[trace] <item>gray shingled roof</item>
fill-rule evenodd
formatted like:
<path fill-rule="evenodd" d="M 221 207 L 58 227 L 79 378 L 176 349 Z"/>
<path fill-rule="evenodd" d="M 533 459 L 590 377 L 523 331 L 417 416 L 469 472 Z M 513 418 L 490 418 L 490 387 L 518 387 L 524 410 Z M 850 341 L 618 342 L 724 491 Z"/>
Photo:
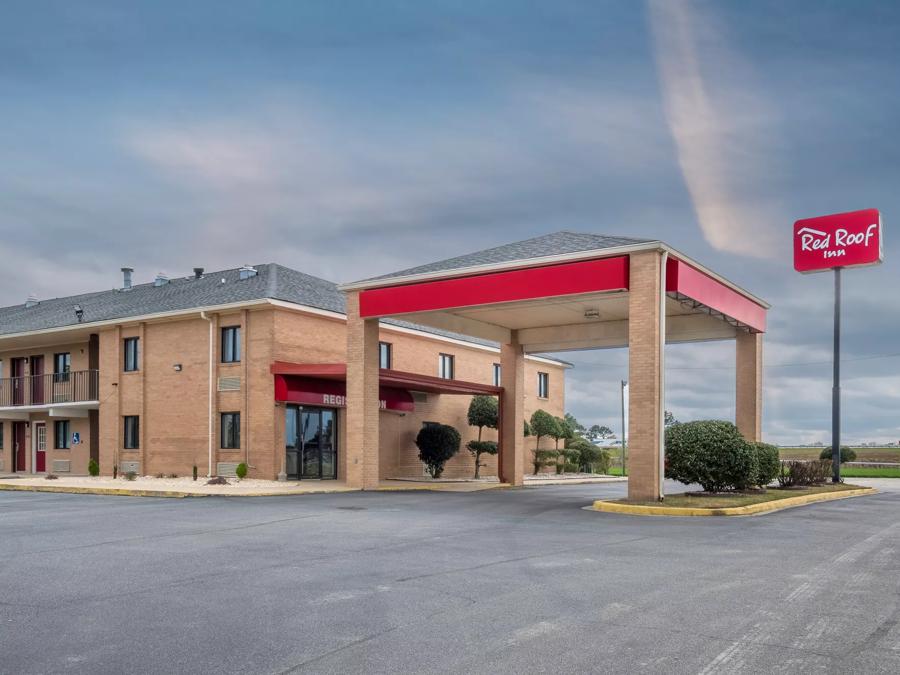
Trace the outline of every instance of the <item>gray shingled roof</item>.
<path fill-rule="evenodd" d="M 440 261 L 434 262 L 363 280 L 357 283 L 454 270 L 477 266 L 529 260 L 537 258 L 638 244 L 651 243 L 657 240 L 564 231 L 560 231 Z"/>
<path fill-rule="evenodd" d="M 37 305 L 28 308 L 23 304 L 0 308 L 0 336 L 45 329 L 79 325 L 75 312 L 76 304 L 84 310 L 81 325 L 173 311 L 186 310 L 265 299 L 276 299 L 343 314 L 346 312 L 345 295 L 335 283 L 273 263 L 255 265 L 258 275 L 241 280 L 239 268 L 206 273 L 200 280 L 192 276 L 175 278 L 160 287 L 150 283 L 135 285 L 128 291 L 116 289 L 39 301 Z M 384 323 L 427 332 L 476 344 L 497 347 L 497 343 L 399 320 L 383 319 Z"/>

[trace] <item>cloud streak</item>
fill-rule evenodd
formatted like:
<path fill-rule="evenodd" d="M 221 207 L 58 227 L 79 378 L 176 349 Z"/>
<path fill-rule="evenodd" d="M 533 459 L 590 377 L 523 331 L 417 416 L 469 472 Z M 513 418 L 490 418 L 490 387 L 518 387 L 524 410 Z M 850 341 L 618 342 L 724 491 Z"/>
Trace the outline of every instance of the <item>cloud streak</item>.
<path fill-rule="evenodd" d="M 721 26 L 710 16 L 699 13 L 688 0 L 649 0 L 649 14 L 658 73 L 667 123 L 676 145 L 678 162 L 700 226 L 707 241 L 716 249 L 727 252 L 760 257 L 770 255 L 776 244 L 775 230 L 785 219 L 778 203 L 765 188 L 777 156 L 777 144 L 774 138 L 776 117 L 763 98 L 750 66 L 731 48 Z"/>

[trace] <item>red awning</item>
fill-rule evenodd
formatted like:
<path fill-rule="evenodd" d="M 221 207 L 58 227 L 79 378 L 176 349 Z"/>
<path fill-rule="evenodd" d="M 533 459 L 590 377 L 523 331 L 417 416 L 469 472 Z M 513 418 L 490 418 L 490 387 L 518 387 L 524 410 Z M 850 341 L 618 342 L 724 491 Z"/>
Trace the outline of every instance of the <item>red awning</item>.
<path fill-rule="evenodd" d="M 346 363 L 316 364 L 302 364 L 274 362 L 269 369 L 275 376 L 275 400 L 283 402 L 290 402 L 341 407 L 345 406 L 346 386 Z M 501 387 L 458 380 L 452 380 L 389 369 L 380 369 L 379 383 L 380 398 L 383 409 L 413 411 L 411 391 L 444 394 L 475 395 L 479 394 L 498 395 L 503 391 Z M 327 400 L 335 403 L 322 402 Z"/>

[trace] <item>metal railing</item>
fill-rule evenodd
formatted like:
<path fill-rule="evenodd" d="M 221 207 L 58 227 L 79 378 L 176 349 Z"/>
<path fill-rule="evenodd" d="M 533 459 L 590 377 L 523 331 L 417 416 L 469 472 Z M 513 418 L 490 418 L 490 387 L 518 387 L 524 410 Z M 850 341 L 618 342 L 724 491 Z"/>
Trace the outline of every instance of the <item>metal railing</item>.
<path fill-rule="evenodd" d="M 0 407 L 27 406 L 97 401 L 99 397 L 99 379 L 97 370 L 84 370 L 65 373 L 55 373 L 40 375 L 5 378 L 0 379 Z"/>

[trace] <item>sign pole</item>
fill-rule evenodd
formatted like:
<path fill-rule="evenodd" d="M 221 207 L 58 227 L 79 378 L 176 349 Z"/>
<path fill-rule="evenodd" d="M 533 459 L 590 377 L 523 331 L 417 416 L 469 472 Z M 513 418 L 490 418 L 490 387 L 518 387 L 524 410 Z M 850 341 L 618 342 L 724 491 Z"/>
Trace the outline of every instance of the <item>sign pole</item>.
<path fill-rule="evenodd" d="M 621 451 L 622 473 L 623 477 L 626 476 L 626 459 L 625 455 L 626 451 L 626 438 L 625 415 L 625 387 L 627 383 L 625 380 L 621 380 L 621 416 L 622 428 Z"/>
<path fill-rule="evenodd" d="M 841 326 L 841 267 L 834 267 L 834 324 L 833 347 L 833 380 L 832 403 L 832 455 L 833 469 L 832 482 L 837 483 L 841 482 L 840 469 L 840 430 L 840 348 Z"/>

